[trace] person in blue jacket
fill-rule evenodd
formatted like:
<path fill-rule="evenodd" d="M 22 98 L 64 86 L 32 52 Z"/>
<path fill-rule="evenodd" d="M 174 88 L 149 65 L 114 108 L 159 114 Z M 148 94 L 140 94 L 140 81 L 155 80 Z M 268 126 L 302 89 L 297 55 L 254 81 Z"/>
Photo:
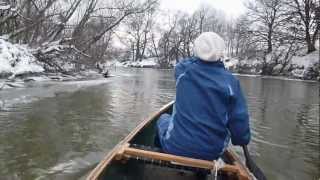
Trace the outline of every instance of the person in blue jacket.
<path fill-rule="evenodd" d="M 249 117 L 246 102 L 240 86 L 239 80 L 228 71 L 221 60 L 225 48 L 224 41 L 220 36 L 213 32 L 204 32 L 194 42 L 194 56 L 181 61 L 175 66 L 176 92 L 176 98 L 172 115 L 166 114 L 161 115 L 157 123 L 157 136 L 155 142 L 164 152 L 177 155 L 207 160 L 213 160 L 217 159 L 221 156 L 228 145 L 231 137 L 232 144 L 237 145 L 248 145 L 250 138 Z"/>

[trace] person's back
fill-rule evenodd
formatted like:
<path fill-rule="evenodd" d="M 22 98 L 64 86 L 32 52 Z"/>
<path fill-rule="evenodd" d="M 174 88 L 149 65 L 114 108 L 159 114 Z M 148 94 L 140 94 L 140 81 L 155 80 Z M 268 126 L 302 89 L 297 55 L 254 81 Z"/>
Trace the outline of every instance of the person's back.
<path fill-rule="evenodd" d="M 181 62 L 175 67 L 176 89 L 175 113 L 169 118 L 170 120 L 159 121 L 158 124 L 160 131 L 160 142 L 163 149 L 166 152 L 178 155 L 209 160 L 216 159 L 222 154 L 229 141 L 231 134 L 232 143 L 236 145 L 248 144 L 250 137 L 250 132 L 248 122 L 248 116 L 246 104 L 242 94 L 239 82 L 234 76 L 225 69 L 223 63 L 217 60 L 211 61 L 202 60 L 208 57 L 202 57 L 198 51 L 198 57 L 190 58 Z M 218 56 L 210 57 L 218 60 Z M 207 43 L 202 40 L 198 43 Z M 213 45 L 208 42 L 210 47 Z M 197 45 L 197 40 L 194 44 Z"/>

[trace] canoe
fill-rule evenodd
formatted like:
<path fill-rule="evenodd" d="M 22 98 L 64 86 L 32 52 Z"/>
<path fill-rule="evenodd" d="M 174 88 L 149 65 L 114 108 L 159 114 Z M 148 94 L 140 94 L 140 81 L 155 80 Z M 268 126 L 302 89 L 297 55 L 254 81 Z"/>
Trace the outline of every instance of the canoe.
<path fill-rule="evenodd" d="M 87 180 L 156 180 L 160 179 L 171 180 L 203 180 L 207 179 L 238 180 L 249 180 L 253 179 L 245 165 L 243 164 L 232 150 L 228 149 L 222 157 L 224 163 L 222 165 L 215 161 L 209 161 L 167 154 L 160 151 L 154 146 L 155 126 L 157 119 L 164 113 L 171 113 L 172 111 L 173 102 L 166 105 L 153 115 L 142 122 L 126 137 L 109 152 L 104 158 L 90 173 L 87 178 Z"/>

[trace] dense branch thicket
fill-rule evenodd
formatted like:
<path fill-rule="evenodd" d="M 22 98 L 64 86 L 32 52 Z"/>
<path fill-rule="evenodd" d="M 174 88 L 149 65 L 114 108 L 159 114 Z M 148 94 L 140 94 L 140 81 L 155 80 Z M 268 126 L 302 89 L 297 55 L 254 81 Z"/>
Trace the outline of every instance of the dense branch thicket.
<path fill-rule="evenodd" d="M 250 60 L 254 59 L 260 62 L 261 68 L 261 74 L 267 74 L 282 73 L 285 67 L 289 66 L 291 58 L 301 49 L 306 49 L 306 53 L 311 53 L 316 50 L 315 45 L 317 39 L 319 39 L 319 2 L 315 0 L 254 0 L 246 4 L 247 9 L 247 13 L 235 19 L 227 19 L 224 13 L 209 7 L 202 7 L 192 14 L 187 14 L 179 12 L 175 14 L 159 13 L 151 17 L 157 17 L 154 23 L 150 23 L 148 27 L 144 26 L 148 21 L 145 16 L 137 17 L 129 23 L 128 33 L 131 34 L 136 31 L 135 27 L 130 27 L 130 23 L 140 24 L 139 29 L 142 32 L 148 32 L 143 36 L 136 34 L 135 38 L 131 38 L 131 53 L 137 55 L 129 56 L 129 60 L 141 60 L 141 57 L 150 56 L 157 58 L 160 67 L 167 67 L 185 57 L 192 56 L 192 43 L 197 36 L 202 32 L 207 31 L 214 31 L 224 37 L 227 47 L 227 56 Z M 143 42 L 143 51 L 137 46 Z M 146 37 L 143 40 L 139 37 Z M 137 58 L 138 54 L 140 54 L 140 58 Z"/>
<path fill-rule="evenodd" d="M 157 7 L 157 0 L 147 0 L 143 1 L 135 0 L 119 0 L 115 1 L 111 0 L 5 0 L 0 1 L 0 36 L 6 35 L 12 42 L 26 44 L 39 50 L 34 52 L 37 58 L 48 66 L 47 70 L 52 69 L 60 71 L 64 68 L 57 61 L 68 61 L 80 67 L 83 65 L 93 65 L 104 58 L 111 49 L 110 41 L 114 33 L 121 23 L 128 17 L 143 14 Z M 69 58 L 63 58 L 66 54 Z"/>

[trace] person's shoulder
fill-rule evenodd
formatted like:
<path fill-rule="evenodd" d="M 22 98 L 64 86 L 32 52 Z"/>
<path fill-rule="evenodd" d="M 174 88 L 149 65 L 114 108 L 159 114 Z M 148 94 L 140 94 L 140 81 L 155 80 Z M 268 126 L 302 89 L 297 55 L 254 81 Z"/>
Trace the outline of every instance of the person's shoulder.
<path fill-rule="evenodd" d="M 194 58 L 190 57 L 188 58 L 182 59 L 177 63 L 175 68 L 185 68 L 193 64 L 196 60 Z"/>
<path fill-rule="evenodd" d="M 192 64 L 196 61 L 196 59 L 192 57 L 190 57 L 183 59 L 179 60 L 179 63 L 176 64 L 178 65 L 186 66 Z"/>
<path fill-rule="evenodd" d="M 224 72 L 224 75 L 229 81 L 230 82 L 233 84 L 239 83 L 238 82 L 239 80 L 238 79 L 235 75 L 231 74 L 233 73 L 231 72 L 227 69 L 224 69 L 223 74 Z"/>

